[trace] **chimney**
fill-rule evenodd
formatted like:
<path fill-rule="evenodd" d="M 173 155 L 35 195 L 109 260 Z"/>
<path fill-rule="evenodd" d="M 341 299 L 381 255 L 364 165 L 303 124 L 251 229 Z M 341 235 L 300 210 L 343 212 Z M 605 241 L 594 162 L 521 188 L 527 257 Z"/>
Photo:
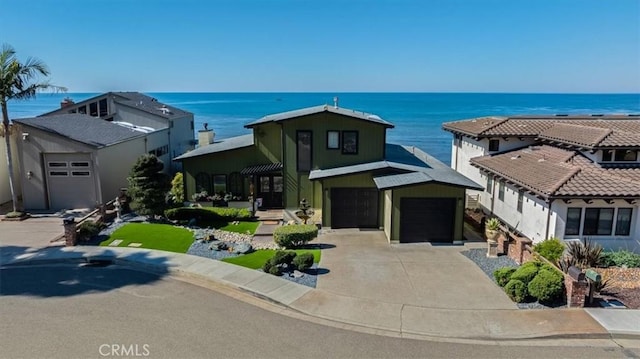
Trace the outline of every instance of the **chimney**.
<path fill-rule="evenodd" d="M 198 147 L 203 147 L 213 143 L 214 141 L 215 134 L 213 130 L 209 129 L 208 128 L 208 123 L 204 123 L 204 129 L 198 131 Z"/>
<path fill-rule="evenodd" d="M 338 108 L 339 99 L 338 96 L 334 96 L 333 100 L 334 102 L 334 108 Z"/>
<path fill-rule="evenodd" d="M 67 97 L 65 97 L 60 103 L 60 107 L 63 108 L 65 108 L 74 105 L 75 103 L 71 98 Z"/>

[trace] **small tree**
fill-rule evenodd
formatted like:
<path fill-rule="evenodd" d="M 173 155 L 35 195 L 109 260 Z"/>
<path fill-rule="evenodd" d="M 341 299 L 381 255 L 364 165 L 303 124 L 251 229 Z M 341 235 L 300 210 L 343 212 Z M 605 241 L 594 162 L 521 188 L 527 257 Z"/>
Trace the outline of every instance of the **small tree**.
<path fill-rule="evenodd" d="M 162 162 L 154 155 L 146 154 L 138 158 L 132 169 L 128 178 L 129 185 L 128 189 L 128 193 L 132 198 L 134 210 L 139 214 L 146 215 L 161 215 L 167 206 L 165 201 L 166 195 L 171 187 L 169 176 L 161 172 L 164 166 Z"/>
<path fill-rule="evenodd" d="M 179 171 L 174 177 L 171 182 L 171 195 L 174 202 L 182 205 L 184 201 L 184 189 L 183 174 Z"/>

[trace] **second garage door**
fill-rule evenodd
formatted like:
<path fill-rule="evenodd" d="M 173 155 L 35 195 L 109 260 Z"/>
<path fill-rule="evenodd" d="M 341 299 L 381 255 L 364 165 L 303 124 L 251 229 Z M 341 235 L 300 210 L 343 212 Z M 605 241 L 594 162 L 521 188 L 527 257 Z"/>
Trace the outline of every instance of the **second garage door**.
<path fill-rule="evenodd" d="M 331 188 L 331 228 L 356 228 L 363 227 L 378 228 L 378 190 L 374 188 Z"/>
<path fill-rule="evenodd" d="M 449 243 L 453 242 L 456 200 L 455 198 L 401 198 L 400 231 L 400 242 L 432 242 Z"/>

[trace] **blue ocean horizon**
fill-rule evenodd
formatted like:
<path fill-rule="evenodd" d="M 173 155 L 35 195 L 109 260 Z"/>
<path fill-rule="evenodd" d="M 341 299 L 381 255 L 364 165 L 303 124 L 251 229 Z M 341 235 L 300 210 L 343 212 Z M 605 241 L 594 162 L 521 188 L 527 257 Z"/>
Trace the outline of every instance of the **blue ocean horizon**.
<path fill-rule="evenodd" d="M 324 104 L 333 105 L 333 97 L 338 97 L 340 107 L 374 114 L 394 124 L 395 128 L 388 130 L 387 142 L 415 146 L 425 151 L 446 164 L 450 164 L 451 134 L 442 130 L 441 123 L 485 116 L 497 116 L 545 114 L 640 114 L 640 94 L 595 94 L 457 93 L 418 93 L 346 92 L 293 93 L 283 92 L 249 93 L 239 92 L 230 93 L 182 92 L 148 92 L 147 95 L 155 97 L 159 101 L 194 113 L 196 131 L 206 123 L 214 130 L 218 139 L 250 133 L 243 125 L 266 115 Z M 58 108 L 62 99 L 68 97 L 77 102 L 96 96 L 100 93 L 41 93 L 33 100 L 8 102 L 10 119 L 34 117 Z"/>

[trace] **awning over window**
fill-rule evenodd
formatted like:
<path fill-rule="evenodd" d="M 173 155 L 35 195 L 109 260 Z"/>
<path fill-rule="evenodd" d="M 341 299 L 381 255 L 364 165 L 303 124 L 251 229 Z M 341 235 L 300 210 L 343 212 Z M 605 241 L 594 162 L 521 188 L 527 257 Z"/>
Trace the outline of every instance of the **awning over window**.
<path fill-rule="evenodd" d="M 281 171 L 283 167 L 282 163 L 272 163 L 250 166 L 246 167 L 239 172 L 243 175 L 250 175 L 266 173 Z"/>

